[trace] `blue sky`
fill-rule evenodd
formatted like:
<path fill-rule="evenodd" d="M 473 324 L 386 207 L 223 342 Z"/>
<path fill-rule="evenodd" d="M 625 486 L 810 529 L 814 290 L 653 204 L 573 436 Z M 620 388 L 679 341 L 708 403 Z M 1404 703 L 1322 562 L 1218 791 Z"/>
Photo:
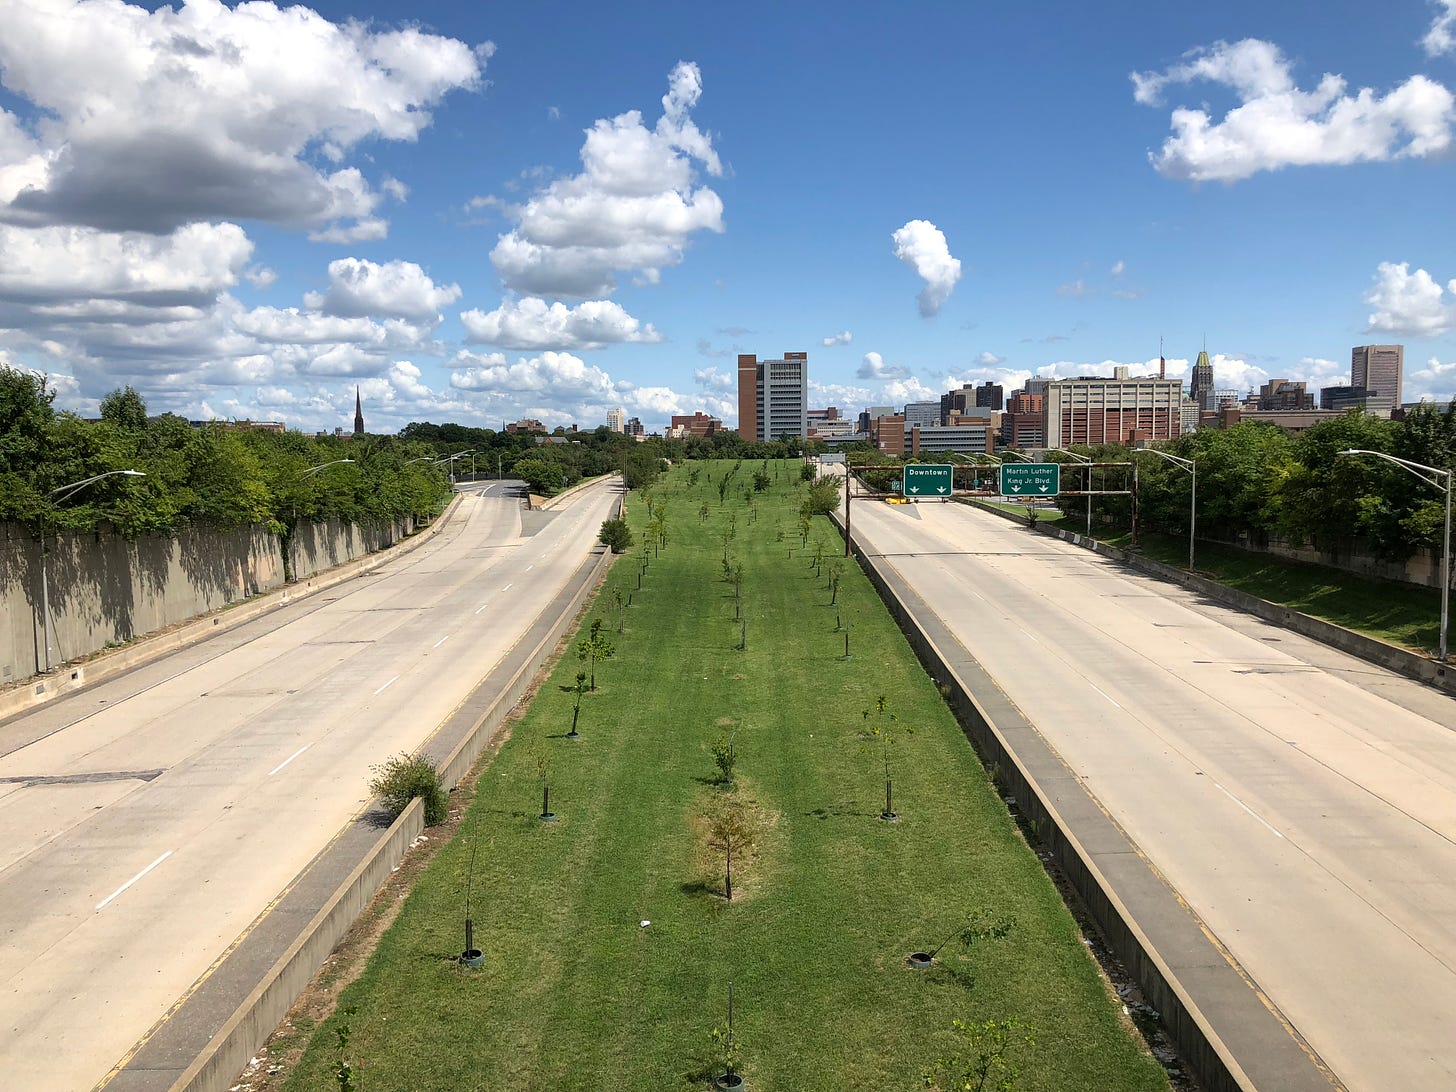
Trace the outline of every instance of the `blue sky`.
<path fill-rule="evenodd" d="M 1353 344 L 1406 344 L 1406 398 L 1449 398 L 1456 387 L 1456 257 L 1450 240 L 1456 122 L 1456 0 L 1304 5 L 1028 4 L 782 5 L 323 3 L 311 8 L 0 0 L 0 360 L 51 374 L 62 406 L 90 413 L 101 394 L 130 382 L 157 413 L 281 420 L 308 430 L 350 423 L 357 383 L 372 432 L 426 419 L 495 426 L 521 416 L 592 428 L 617 404 L 653 428 L 700 408 L 735 423 L 734 355 L 808 351 L 813 403 L 847 410 L 936 396 L 951 385 L 1155 367 L 1161 336 L 1173 376 L 1207 343 L 1218 386 L 1248 389 L 1271 377 L 1343 382 Z"/>

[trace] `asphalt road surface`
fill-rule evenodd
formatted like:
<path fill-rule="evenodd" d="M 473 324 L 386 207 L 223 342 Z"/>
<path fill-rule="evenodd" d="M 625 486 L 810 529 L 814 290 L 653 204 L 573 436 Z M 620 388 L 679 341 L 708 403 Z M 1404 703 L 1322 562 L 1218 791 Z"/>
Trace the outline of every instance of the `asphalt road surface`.
<path fill-rule="evenodd" d="M 1456 701 L 1438 692 L 1006 520 L 959 504 L 892 505 L 859 500 L 851 510 L 855 540 L 890 563 L 946 623 L 1347 1087 L 1373 1092 L 1456 1089 Z"/>
<path fill-rule="evenodd" d="M 607 483 L 591 486 L 553 511 L 526 512 L 496 482 L 468 494 L 435 540 L 393 560 L 385 553 L 371 572 L 0 726 L 0 1030 L 0 1086 L 11 1092 L 89 1089 L 194 985 L 346 823 L 368 805 L 370 766 L 420 745 L 499 659 L 585 560 L 619 487 Z"/>

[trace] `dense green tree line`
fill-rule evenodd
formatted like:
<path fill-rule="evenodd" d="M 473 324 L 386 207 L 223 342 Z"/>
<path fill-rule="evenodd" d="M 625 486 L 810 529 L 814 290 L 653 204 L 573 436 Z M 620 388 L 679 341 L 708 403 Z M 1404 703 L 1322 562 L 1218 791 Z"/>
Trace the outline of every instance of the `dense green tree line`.
<path fill-rule="evenodd" d="M 1425 485 L 1403 468 L 1376 458 L 1341 456 L 1337 453 L 1354 448 L 1375 451 L 1442 469 L 1456 469 L 1456 414 L 1422 405 L 1395 422 L 1352 412 L 1292 436 L 1271 424 L 1246 421 L 1228 430 L 1201 429 L 1160 448 L 1196 462 L 1198 479 L 1197 523 L 1200 537 L 1261 542 L 1273 536 L 1322 548 L 1362 541 L 1377 555 L 1400 560 L 1421 546 L 1439 546 L 1444 517 L 1444 490 Z M 1187 535 L 1190 475 L 1183 469 L 1153 456 L 1138 456 L 1140 524 L 1144 529 Z M 1130 520 L 1130 498 L 1096 498 L 1094 515 L 1109 514 L 1124 524 Z M 1100 461 L 1124 461 L 1133 457 L 1125 446 L 1108 445 L 1075 449 Z M 1067 496 L 1061 503 L 1066 512 L 1085 513 L 1085 499 Z M 1064 488 L 1080 488 L 1081 472 L 1064 472 Z M 1119 488 L 1109 471 L 1106 488 Z"/>
<path fill-rule="evenodd" d="M 317 438 L 300 433 L 224 427 L 195 428 L 175 414 L 148 417 L 143 399 L 128 386 L 103 398 L 99 422 L 53 411 L 54 393 L 41 375 L 0 366 L 0 518 L 38 530 L 43 527 L 83 531 L 109 526 L 125 534 L 169 533 L 194 523 L 224 528 L 260 523 L 285 537 L 297 521 L 333 518 L 357 524 L 436 515 L 450 495 L 450 485 L 433 447 L 389 437 Z M 57 489 L 89 478 L 120 470 L 138 470 L 145 477 L 113 476 L 56 498 Z M 352 463 L 313 469 L 346 458 Z"/>
<path fill-rule="evenodd" d="M 98 422 L 53 409 L 54 394 L 41 374 L 0 366 L 0 521 L 78 531 L 110 526 L 126 534 L 167 533 L 195 523 L 225 528 L 259 523 L 286 537 L 298 521 L 332 518 L 359 523 L 438 513 L 451 492 L 447 475 L 491 477 L 498 473 L 527 480 L 534 492 L 549 494 L 589 477 L 620 471 L 633 487 L 648 485 L 668 461 L 705 458 L 782 458 L 801 454 L 802 442 L 792 438 L 755 445 L 728 431 L 707 439 L 636 441 L 603 427 L 577 433 L 559 429 L 545 442 L 536 435 L 447 423 L 413 422 L 395 436 L 335 437 L 222 426 L 195 428 L 177 415 L 149 416 L 143 398 L 128 385 L 104 397 Z M 121 469 L 139 471 L 144 477 L 111 476 L 56 500 L 57 488 Z M 354 462 L 317 470 L 321 465 L 347 459 Z"/>

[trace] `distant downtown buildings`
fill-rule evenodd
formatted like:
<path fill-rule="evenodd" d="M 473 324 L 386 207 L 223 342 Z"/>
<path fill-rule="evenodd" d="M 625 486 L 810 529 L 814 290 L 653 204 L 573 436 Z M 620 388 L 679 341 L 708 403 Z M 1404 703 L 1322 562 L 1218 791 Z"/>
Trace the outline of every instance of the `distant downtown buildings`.
<path fill-rule="evenodd" d="M 1190 372 L 1186 396 L 1180 380 L 1166 378 L 1161 364 L 1157 376 L 1130 376 L 1127 366 L 1118 366 L 1110 378 L 1033 379 L 1003 399 L 1003 387 L 988 380 L 977 386 L 967 383 L 933 401 L 911 402 L 902 407 L 872 407 L 855 417 L 841 416 L 836 408 L 810 410 L 808 404 L 807 352 L 785 352 L 781 358 L 760 361 L 754 354 L 738 355 L 738 432 L 745 440 L 762 442 L 787 436 L 835 441 L 866 438 L 887 453 L 910 455 L 926 451 L 993 452 L 997 447 L 1034 448 L 1165 441 L 1202 427 L 1226 428 L 1243 421 L 1266 421 L 1296 432 L 1351 408 L 1386 417 L 1401 409 L 1403 345 L 1354 346 L 1349 386 L 1321 388 L 1318 410 L 1305 382 L 1275 378 L 1249 394 L 1214 387 L 1214 369 L 1206 350 L 1200 351 Z M 668 436 L 709 438 L 723 426 L 717 418 L 701 413 L 673 417 Z M 608 427 L 640 435 L 641 423 L 624 421 L 621 408 L 608 412 Z"/>

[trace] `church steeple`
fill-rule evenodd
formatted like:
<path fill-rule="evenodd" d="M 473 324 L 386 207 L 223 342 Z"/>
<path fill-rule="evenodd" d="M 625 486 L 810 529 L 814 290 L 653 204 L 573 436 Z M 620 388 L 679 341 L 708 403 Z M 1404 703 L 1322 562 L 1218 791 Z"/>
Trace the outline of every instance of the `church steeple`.
<path fill-rule="evenodd" d="M 356 410 L 354 420 L 354 435 L 359 436 L 363 436 L 365 431 L 362 410 L 362 403 L 358 386 L 356 384 Z"/>

